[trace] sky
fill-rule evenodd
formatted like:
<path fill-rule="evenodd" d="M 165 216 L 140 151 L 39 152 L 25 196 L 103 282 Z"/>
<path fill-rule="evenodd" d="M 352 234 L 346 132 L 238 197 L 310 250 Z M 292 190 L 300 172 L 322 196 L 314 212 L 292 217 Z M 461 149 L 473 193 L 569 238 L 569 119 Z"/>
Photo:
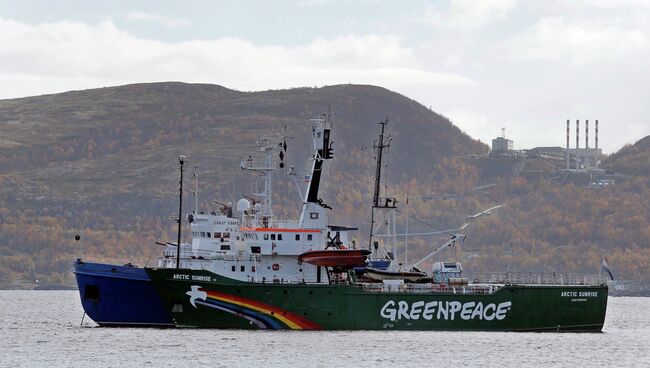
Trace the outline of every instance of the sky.
<path fill-rule="evenodd" d="M 571 143 L 575 144 L 575 120 L 581 120 L 581 148 L 584 144 L 584 120 L 592 122 L 589 146 L 593 147 L 593 121 L 599 119 L 599 145 L 607 154 L 650 134 L 650 0 L 546 0 L 542 1 L 498 0 L 391 1 L 387 0 L 181 1 L 60 1 L 0 0 L 0 99 L 143 82 L 172 81 L 218 84 L 235 90 L 248 91 L 353 83 L 379 85 L 409 97 L 445 116 L 472 137 L 488 143 L 506 127 L 506 136 L 514 141 L 515 149 L 565 145 L 566 119 L 571 119 Z"/>

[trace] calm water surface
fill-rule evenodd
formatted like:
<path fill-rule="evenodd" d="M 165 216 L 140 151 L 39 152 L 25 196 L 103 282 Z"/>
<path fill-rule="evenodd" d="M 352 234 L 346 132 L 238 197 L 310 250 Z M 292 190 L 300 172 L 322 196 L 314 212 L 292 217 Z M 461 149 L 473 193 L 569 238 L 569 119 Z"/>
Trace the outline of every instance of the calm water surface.
<path fill-rule="evenodd" d="M 417 332 L 318 332 L 155 329 L 99 328 L 88 319 L 80 326 L 82 311 L 77 291 L 0 291 L 0 367 L 185 367 L 189 366 L 226 367 L 282 367 L 291 366 L 314 367 L 484 367 L 595 367 L 650 367 L 650 298 L 610 298 L 604 333 L 588 334 L 560 333 Z"/>

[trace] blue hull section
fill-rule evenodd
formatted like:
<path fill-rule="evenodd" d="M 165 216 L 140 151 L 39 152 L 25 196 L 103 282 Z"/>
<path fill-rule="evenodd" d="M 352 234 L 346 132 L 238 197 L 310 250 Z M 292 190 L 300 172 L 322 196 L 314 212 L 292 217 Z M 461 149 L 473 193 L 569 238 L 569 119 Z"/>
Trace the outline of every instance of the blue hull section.
<path fill-rule="evenodd" d="M 90 318 L 101 326 L 173 327 L 174 325 L 164 306 L 163 302 L 155 291 L 151 282 L 143 268 L 128 266 L 84 262 L 77 259 L 74 263 L 74 268 L 82 305 L 86 313 Z"/>

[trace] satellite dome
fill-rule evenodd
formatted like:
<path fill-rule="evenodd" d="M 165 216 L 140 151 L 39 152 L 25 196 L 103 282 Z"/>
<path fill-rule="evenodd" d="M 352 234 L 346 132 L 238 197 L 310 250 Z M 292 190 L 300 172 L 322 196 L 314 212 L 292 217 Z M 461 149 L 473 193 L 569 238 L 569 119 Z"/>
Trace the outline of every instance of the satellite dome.
<path fill-rule="evenodd" d="M 239 212 L 243 212 L 251 208 L 251 206 L 250 202 L 246 199 L 242 198 L 237 203 L 237 211 Z"/>

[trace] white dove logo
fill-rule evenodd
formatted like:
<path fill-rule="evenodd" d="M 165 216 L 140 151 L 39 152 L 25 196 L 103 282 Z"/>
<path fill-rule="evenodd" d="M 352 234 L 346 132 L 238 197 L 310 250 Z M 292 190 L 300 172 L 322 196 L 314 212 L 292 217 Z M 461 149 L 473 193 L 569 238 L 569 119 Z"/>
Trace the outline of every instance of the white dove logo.
<path fill-rule="evenodd" d="M 197 285 L 192 285 L 191 287 L 191 291 L 186 292 L 186 295 L 190 296 L 190 302 L 192 306 L 196 308 L 195 302 L 197 299 L 205 301 L 207 297 L 207 293 L 204 291 L 199 290 L 201 287 Z"/>

